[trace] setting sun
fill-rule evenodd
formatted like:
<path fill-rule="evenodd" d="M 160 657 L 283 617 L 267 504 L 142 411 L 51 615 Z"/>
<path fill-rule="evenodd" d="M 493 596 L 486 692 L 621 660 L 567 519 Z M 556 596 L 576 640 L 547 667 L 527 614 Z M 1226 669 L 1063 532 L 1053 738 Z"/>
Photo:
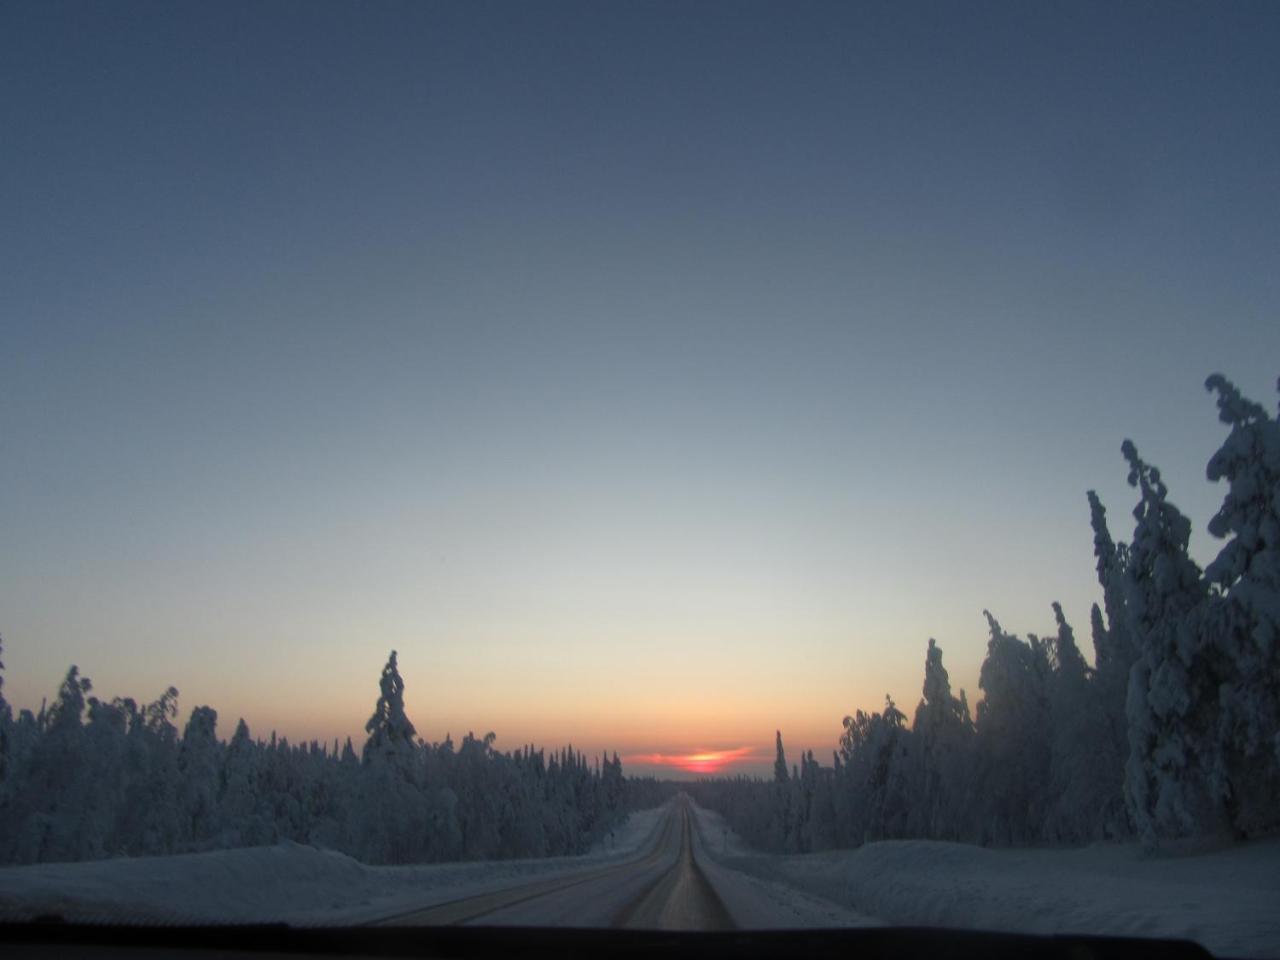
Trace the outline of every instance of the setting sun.
<path fill-rule="evenodd" d="M 625 758 L 625 762 L 633 764 L 675 768 L 689 773 L 706 774 L 718 774 L 735 764 L 755 763 L 765 758 L 750 745 L 733 749 L 713 751 L 701 751 L 685 754 L 666 754 L 656 753 L 632 755 Z"/>

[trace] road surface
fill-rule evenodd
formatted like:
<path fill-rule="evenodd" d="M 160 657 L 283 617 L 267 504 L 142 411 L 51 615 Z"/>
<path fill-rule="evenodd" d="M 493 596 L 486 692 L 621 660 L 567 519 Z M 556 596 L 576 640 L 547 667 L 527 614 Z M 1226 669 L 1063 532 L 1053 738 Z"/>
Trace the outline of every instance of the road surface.
<path fill-rule="evenodd" d="M 830 903 L 748 877 L 708 860 L 689 799 L 682 794 L 669 806 L 650 843 L 629 860 L 543 880 L 538 880 L 409 912 L 380 921 L 389 925 L 451 925 L 456 924 L 643 928 L 671 930 L 722 930 L 746 927 L 842 926 L 867 924 L 867 919 Z"/>
<path fill-rule="evenodd" d="M 671 804 L 650 845 L 628 861 L 555 878 L 542 880 L 426 908 L 382 921 L 393 925 L 438 925 L 447 924 L 599 926 L 674 929 L 732 929 L 735 924 L 694 857 L 693 833 L 695 826 L 686 797 Z"/>

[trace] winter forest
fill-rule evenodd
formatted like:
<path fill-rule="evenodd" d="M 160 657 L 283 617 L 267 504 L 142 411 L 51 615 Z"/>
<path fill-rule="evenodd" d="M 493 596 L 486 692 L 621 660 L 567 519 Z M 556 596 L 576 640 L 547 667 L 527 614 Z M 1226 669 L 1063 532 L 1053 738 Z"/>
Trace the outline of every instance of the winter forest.
<path fill-rule="evenodd" d="M 72 665 L 54 703 L 34 714 L 24 709 L 15 720 L 0 688 L 0 863 L 27 863 L 175 853 L 293 841 L 336 849 L 375 864 L 549 856 L 583 853 L 635 808 L 655 805 L 662 785 L 624 776 L 618 755 L 592 763 L 571 747 L 549 755 L 530 747 L 504 754 L 493 749 L 494 734 L 432 744 L 419 739 L 404 707 L 404 687 L 394 650 L 383 670 L 375 709 L 365 728 L 369 736 L 358 756 L 349 738 L 343 746 L 254 740 L 242 719 L 227 743 L 216 739 L 217 712 L 206 706 L 195 707 L 179 737 L 175 688 L 145 706 L 121 697 L 106 702 L 91 696 L 91 683 Z"/>
<path fill-rule="evenodd" d="M 1092 665 L 1087 661 L 1059 604 L 1052 604 L 1057 630 L 1048 636 L 1013 636 L 988 612 L 989 637 L 976 710 L 952 692 L 939 644 L 928 640 L 922 696 L 912 720 L 887 696 L 883 711 L 847 716 L 830 768 L 808 753 L 789 768 L 779 733 L 774 777 L 702 780 L 688 789 L 750 842 L 770 851 L 812 852 L 890 838 L 926 838 L 996 845 L 1065 844 L 1136 838 L 1147 844 L 1201 837 L 1251 838 L 1280 827 L 1280 422 L 1217 374 L 1206 381 L 1229 433 L 1206 467 L 1209 481 L 1226 481 L 1225 498 L 1207 529 L 1226 544 L 1204 571 L 1187 555 L 1191 523 L 1173 504 L 1159 472 L 1126 440 L 1121 448 L 1138 498 L 1130 542 L 1113 539 L 1101 501 L 1088 494 L 1102 604 L 1091 609 Z M 229 740 L 218 740 L 215 710 L 198 705 L 179 734 L 176 689 L 148 704 L 92 697 L 91 682 L 71 666 L 53 704 L 14 716 L 0 686 L 0 863 L 19 863 L 189 852 L 292 840 L 340 850 L 372 864 L 575 854 L 606 836 L 630 811 L 657 804 L 674 789 L 668 783 L 624 777 L 617 754 L 594 761 L 571 749 L 496 751 L 493 734 L 428 744 L 405 715 L 403 683 L 394 650 L 380 676 L 380 688 L 363 746 L 254 740 L 242 719 Z"/>
<path fill-rule="evenodd" d="M 1173 504 L 1157 467 L 1145 462 L 1129 439 L 1121 447 L 1137 497 L 1131 542 L 1116 542 L 1108 530 L 1105 507 L 1091 490 L 1088 495 L 1098 579 L 1105 602 L 1090 611 L 1094 662 L 1088 664 L 1058 603 L 1052 604 L 1057 630 L 1046 637 L 1012 635 L 987 611 L 989 639 L 979 681 L 983 697 L 972 712 L 965 694 L 953 695 L 938 643 L 928 640 L 922 696 L 912 720 L 887 696 L 883 711 L 846 716 L 832 768 L 820 765 L 811 751 L 789 770 L 779 732 L 773 780 L 701 781 L 692 791 L 700 802 L 718 810 L 743 837 L 766 850 L 808 852 L 890 838 L 923 838 L 997 845 L 1064 844 L 1136 837 L 1146 845 L 1199 838 L 1250 839 L 1280 827 L 1280 550 L 1280 423 L 1223 377 L 1215 374 L 1205 382 L 1230 433 L 1206 465 L 1209 481 L 1226 481 L 1225 499 L 1207 529 L 1226 544 L 1204 571 L 1187 555 L 1191 523 Z"/>

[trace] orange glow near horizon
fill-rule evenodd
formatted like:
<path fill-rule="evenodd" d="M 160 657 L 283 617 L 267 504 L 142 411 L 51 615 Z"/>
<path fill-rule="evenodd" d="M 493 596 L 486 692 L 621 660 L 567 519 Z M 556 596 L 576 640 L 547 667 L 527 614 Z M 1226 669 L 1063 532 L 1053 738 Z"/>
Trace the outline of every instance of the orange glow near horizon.
<path fill-rule="evenodd" d="M 631 755 L 623 758 L 624 763 L 647 766 L 674 767 L 686 772 L 713 775 L 722 772 L 725 767 L 742 762 L 757 762 L 764 759 L 753 747 L 745 746 L 733 749 L 713 751 L 702 751 L 686 754 L 666 754 L 656 753 Z"/>

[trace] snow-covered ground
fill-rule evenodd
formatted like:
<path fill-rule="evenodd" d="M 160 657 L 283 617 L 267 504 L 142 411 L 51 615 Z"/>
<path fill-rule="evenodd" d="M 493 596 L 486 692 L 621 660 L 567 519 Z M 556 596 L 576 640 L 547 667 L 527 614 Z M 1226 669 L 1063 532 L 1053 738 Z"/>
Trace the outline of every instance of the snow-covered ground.
<path fill-rule="evenodd" d="M 751 851 L 714 813 L 690 804 L 697 826 L 689 840 L 703 874 L 739 927 L 801 927 L 876 924 L 927 925 L 1040 933 L 1075 933 L 1176 937 L 1196 940 L 1219 955 L 1280 958 L 1280 840 L 1187 856 L 1146 856 L 1135 846 L 1116 845 L 1054 850 L 992 850 L 959 844 L 919 841 L 880 842 L 856 850 L 798 856 L 772 856 Z M 678 860 L 678 831 L 661 830 L 664 817 L 677 813 L 669 805 L 633 815 L 612 842 L 581 857 L 403 867 L 369 867 L 339 853 L 293 844 L 186 855 L 0 868 L 0 920 L 56 914 L 72 919 L 143 923 L 282 921 L 297 924 L 346 924 L 368 922 L 533 882 L 594 871 L 613 863 L 638 863 L 637 871 L 605 870 L 605 880 L 567 888 L 528 906 L 537 922 L 581 922 L 592 902 L 612 898 L 599 912 L 602 919 L 651 881 L 636 859 L 640 855 L 655 878 Z M 564 916 L 537 913 L 558 906 Z"/>
<path fill-rule="evenodd" d="M 737 869 L 722 861 L 721 855 L 729 848 L 739 855 L 746 851 L 742 842 L 724 826 L 718 815 L 697 807 L 690 801 L 697 827 L 693 836 L 694 855 L 708 881 L 740 929 L 790 929 L 877 926 L 884 923 L 829 896 L 816 895 L 784 879 Z"/>
<path fill-rule="evenodd" d="M 755 854 L 711 811 L 694 807 L 707 854 L 719 864 L 774 884 L 784 884 L 893 925 L 926 925 L 1039 933 L 1073 933 L 1182 938 L 1199 942 L 1216 955 L 1280 959 L 1280 841 L 1272 840 L 1211 852 L 1182 856 L 1147 856 L 1135 845 L 1099 845 L 1076 849 L 994 850 L 969 845 L 926 841 L 889 841 L 869 844 L 857 850 L 794 856 Z"/>
<path fill-rule="evenodd" d="M 495 890 L 530 880 L 565 875 L 632 856 L 651 840 L 666 807 L 633 813 L 615 835 L 582 857 L 373 868 L 337 852 L 292 843 L 176 856 L 132 858 L 0 868 L 0 919 L 26 919 L 53 914 L 82 921 L 160 923 L 201 922 L 286 922 L 296 924 L 346 924 L 366 922 L 409 910 Z"/>

